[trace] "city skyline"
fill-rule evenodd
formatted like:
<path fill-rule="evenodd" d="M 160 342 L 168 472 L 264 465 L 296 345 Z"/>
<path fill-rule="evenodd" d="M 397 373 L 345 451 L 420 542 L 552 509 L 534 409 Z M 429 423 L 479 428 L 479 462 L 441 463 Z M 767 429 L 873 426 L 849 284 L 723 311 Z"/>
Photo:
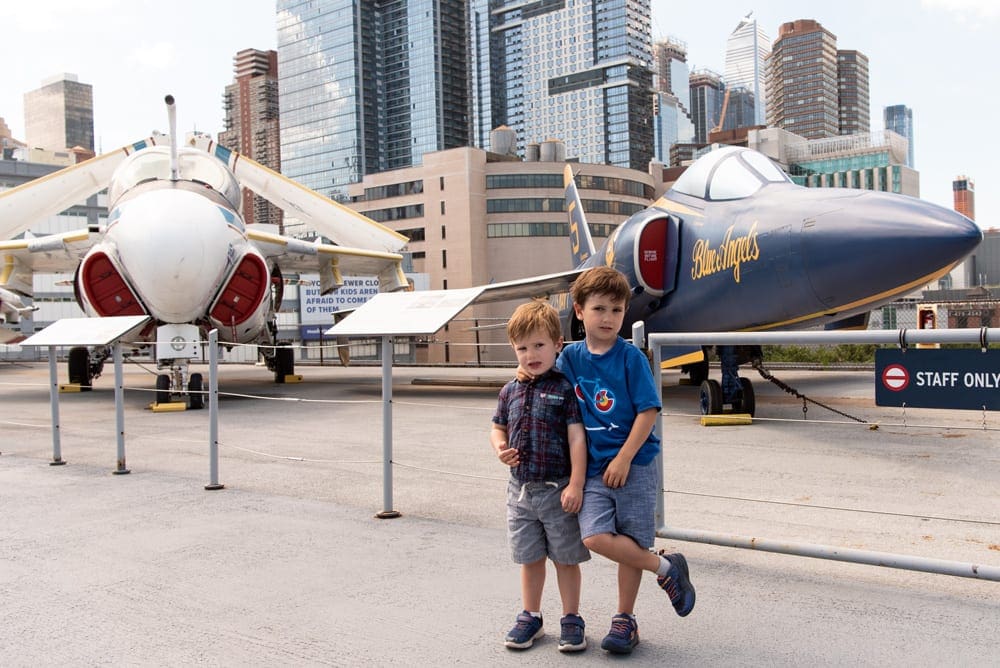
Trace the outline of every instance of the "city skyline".
<path fill-rule="evenodd" d="M 106 152 L 145 137 L 153 130 L 167 131 L 162 97 L 169 92 L 177 98 L 179 126 L 183 132 L 195 129 L 215 135 L 222 129 L 222 95 L 233 79 L 232 59 L 239 50 L 277 48 L 274 0 L 197 4 L 182 0 L 166 8 L 157 3 L 99 0 L 82 6 L 67 0 L 42 0 L 31 5 L 12 6 L 7 13 L 9 30 L 3 53 L 20 64 L 10 72 L 0 98 L 0 113 L 16 138 L 24 139 L 23 96 L 51 76 L 68 72 L 94 87 L 95 149 Z M 977 184 L 977 221 L 984 227 L 1000 227 L 1000 173 L 992 164 L 990 152 L 964 129 L 994 106 L 1000 93 L 978 82 L 977 71 L 991 61 L 993 32 L 1000 27 L 1000 8 L 988 0 L 908 0 L 888 6 L 851 0 L 829 9 L 811 10 L 789 0 L 780 0 L 753 14 L 773 40 L 782 22 L 812 17 L 837 36 L 838 43 L 868 55 L 871 67 L 871 130 L 881 130 L 883 107 L 902 103 L 913 110 L 916 139 L 916 167 L 921 175 L 921 197 L 944 206 L 952 206 L 951 182 L 960 174 L 968 174 Z M 749 9 L 745 3 L 721 0 L 710 11 L 653 1 L 653 39 L 673 35 L 687 43 L 689 66 L 724 72 L 726 39 Z"/>

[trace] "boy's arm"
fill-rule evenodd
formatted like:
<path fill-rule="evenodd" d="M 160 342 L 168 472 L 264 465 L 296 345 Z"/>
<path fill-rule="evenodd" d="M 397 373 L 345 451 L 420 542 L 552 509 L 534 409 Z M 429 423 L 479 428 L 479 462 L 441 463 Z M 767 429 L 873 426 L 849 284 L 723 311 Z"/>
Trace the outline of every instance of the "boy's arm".
<path fill-rule="evenodd" d="M 658 408 L 650 408 L 637 414 L 627 438 L 618 453 L 606 468 L 603 477 L 605 484 L 610 488 L 617 488 L 623 486 L 627 480 L 632 460 L 644 443 L 653 429 L 658 411 Z"/>
<path fill-rule="evenodd" d="M 582 504 L 583 490 L 586 476 L 587 462 L 587 454 L 586 433 L 582 423 L 572 423 L 567 425 L 571 471 L 569 483 L 562 493 L 561 500 L 564 511 L 572 513 L 579 511 Z"/>
<path fill-rule="evenodd" d="M 500 461 L 510 467 L 517 466 L 519 462 L 518 452 L 516 449 L 509 447 L 507 436 L 507 430 L 505 425 L 493 423 L 489 438 L 491 445 Z"/>

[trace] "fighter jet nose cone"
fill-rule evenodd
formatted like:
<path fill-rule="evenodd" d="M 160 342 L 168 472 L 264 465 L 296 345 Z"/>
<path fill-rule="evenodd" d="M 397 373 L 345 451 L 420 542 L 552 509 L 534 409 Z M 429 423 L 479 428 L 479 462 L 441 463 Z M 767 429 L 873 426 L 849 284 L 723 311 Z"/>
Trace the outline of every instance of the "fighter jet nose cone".
<path fill-rule="evenodd" d="M 954 211 L 914 198 L 885 193 L 866 192 L 849 202 L 838 200 L 838 205 L 809 219 L 803 224 L 802 249 L 810 284 L 821 303 L 830 308 L 857 302 L 869 295 L 901 295 L 920 288 L 941 276 L 976 248 L 982 239 L 982 232 L 974 222 Z"/>

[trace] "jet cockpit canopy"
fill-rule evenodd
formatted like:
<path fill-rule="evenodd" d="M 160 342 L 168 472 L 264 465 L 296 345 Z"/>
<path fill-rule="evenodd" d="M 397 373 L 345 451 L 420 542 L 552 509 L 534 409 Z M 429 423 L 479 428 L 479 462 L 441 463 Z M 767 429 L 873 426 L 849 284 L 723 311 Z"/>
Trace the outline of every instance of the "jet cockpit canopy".
<path fill-rule="evenodd" d="M 239 182 L 228 167 L 216 158 L 198 149 L 179 147 L 178 152 L 178 171 L 180 180 L 196 182 L 210 187 L 222 195 L 238 212 L 241 202 Z M 121 196 L 139 184 L 154 180 L 171 180 L 170 146 L 153 146 L 136 152 L 128 157 L 117 168 L 111 180 L 109 191 L 109 202 L 112 207 Z"/>
<path fill-rule="evenodd" d="M 768 158 L 761 153 L 742 147 L 728 146 L 711 151 L 700 158 L 684 172 L 674 185 L 671 190 L 707 200 L 730 200 L 748 197 L 768 183 L 791 183 L 790 178 Z"/>

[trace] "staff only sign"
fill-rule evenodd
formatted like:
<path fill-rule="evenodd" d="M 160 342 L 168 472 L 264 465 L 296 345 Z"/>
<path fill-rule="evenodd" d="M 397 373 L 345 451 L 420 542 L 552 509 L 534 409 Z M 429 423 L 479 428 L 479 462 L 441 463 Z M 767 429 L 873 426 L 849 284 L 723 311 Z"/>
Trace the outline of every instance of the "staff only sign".
<path fill-rule="evenodd" d="M 876 350 L 876 390 L 875 395 L 876 405 L 955 409 L 1000 410 L 1000 350 L 956 349 L 910 349 L 906 351 L 895 349 Z"/>

